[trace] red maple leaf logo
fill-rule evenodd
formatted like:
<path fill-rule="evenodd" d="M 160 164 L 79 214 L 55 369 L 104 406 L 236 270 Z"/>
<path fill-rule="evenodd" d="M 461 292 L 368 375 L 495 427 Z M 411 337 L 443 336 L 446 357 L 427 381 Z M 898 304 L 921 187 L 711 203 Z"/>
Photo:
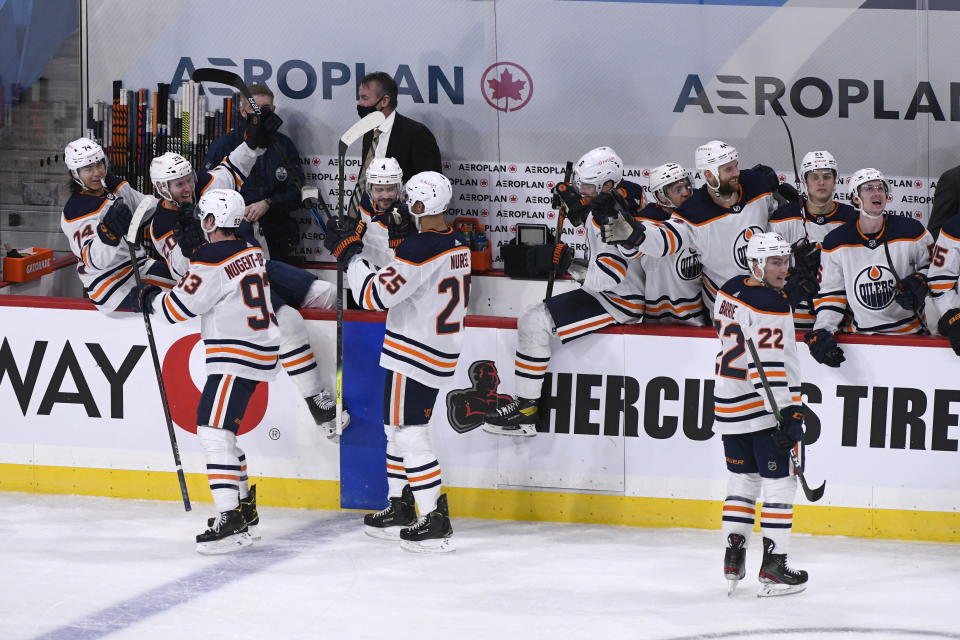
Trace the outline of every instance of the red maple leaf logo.
<path fill-rule="evenodd" d="M 547 212 L 547 216 L 549 220 L 550 218 L 551 220 L 555 218 L 555 212 L 551 210 L 552 211 Z"/>
<path fill-rule="evenodd" d="M 481 187 L 482 186 L 488 186 L 488 180 L 486 179 L 481 179 L 479 183 Z"/>
<path fill-rule="evenodd" d="M 514 195 L 509 196 L 509 200 L 511 203 L 515 203 L 518 201 L 518 197 Z"/>
<path fill-rule="evenodd" d="M 492 91 L 491 100 L 510 99 L 520 101 L 523 99 L 520 92 L 525 88 L 526 81 L 522 80 L 515 80 L 509 69 L 504 68 L 501 73 L 498 80 L 496 78 L 488 80 L 488 85 Z"/>

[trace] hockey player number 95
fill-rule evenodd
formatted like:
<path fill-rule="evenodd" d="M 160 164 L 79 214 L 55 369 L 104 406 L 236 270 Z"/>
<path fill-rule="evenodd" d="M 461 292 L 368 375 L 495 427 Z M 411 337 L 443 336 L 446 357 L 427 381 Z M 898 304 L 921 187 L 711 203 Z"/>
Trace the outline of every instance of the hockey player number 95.
<path fill-rule="evenodd" d="M 461 304 L 461 282 L 457 277 L 447 277 L 438 284 L 438 293 L 442 294 L 446 293 L 450 295 L 450 301 L 437 317 L 436 322 L 436 330 L 439 335 L 458 333 L 461 328 L 461 322 L 447 322 Z M 469 300 L 471 275 L 463 275 L 463 285 L 462 308 L 465 313 Z"/>
<path fill-rule="evenodd" d="M 244 302 L 248 307 L 260 310 L 258 316 L 248 316 L 247 321 L 250 328 L 257 331 L 265 329 L 269 327 L 271 320 L 271 316 L 265 293 L 264 282 L 259 274 L 249 274 L 241 280 L 241 289 Z"/>

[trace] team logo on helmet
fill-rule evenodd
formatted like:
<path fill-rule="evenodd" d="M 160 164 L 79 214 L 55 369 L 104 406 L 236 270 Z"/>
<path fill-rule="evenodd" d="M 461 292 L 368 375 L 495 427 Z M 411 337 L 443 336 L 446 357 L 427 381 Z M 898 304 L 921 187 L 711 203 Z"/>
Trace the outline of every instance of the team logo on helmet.
<path fill-rule="evenodd" d="M 702 274 L 702 264 L 696 251 L 692 249 L 688 248 L 681 251 L 675 263 L 676 272 L 681 279 L 687 281 L 691 281 L 700 278 Z"/>
<path fill-rule="evenodd" d="M 763 233 L 765 230 L 755 224 L 742 230 L 736 239 L 733 245 L 733 256 L 736 263 L 742 270 L 749 271 L 749 267 L 746 255 L 747 247 L 750 238 L 756 233 Z"/>
<path fill-rule="evenodd" d="M 454 430 L 462 434 L 483 425 L 485 413 L 495 410 L 500 406 L 512 402 L 514 398 L 508 395 L 497 393 L 500 380 L 495 362 L 491 360 L 480 360 L 472 363 L 467 371 L 472 387 L 464 389 L 454 389 L 447 394 L 446 401 L 448 422 Z"/>
<path fill-rule="evenodd" d="M 897 291 L 896 280 L 892 272 L 886 265 L 871 265 L 862 270 L 856 277 L 854 281 L 854 294 L 858 302 L 868 309 L 879 310 L 886 308 L 892 303 Z"/>
<path fill-rule="evenodd" d="M 282 181 L 280 182 L 286 181 L 287 177 L 288 177 L 288 173 L 286 167 L 281 166 L 276 169 L 275 173 L 275 177 L 277 181 Z"/>

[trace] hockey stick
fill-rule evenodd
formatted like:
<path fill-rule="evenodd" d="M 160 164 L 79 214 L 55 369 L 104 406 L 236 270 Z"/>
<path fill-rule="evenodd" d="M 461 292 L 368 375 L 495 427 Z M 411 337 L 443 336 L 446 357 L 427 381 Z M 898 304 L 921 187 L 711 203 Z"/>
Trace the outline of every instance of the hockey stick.
<path fill-rule="evenodd" d="M 566 208 L 558 195 L 554 195 L 553 206 L 557 211 L 558 218 L 555 233 L 554 252 L 560 243 L 561 235 L 564 224 Z M 560 265 L 555 265 L 548 275 L 547 287 L 544 302 L 548 301 L 552 297 L 557 268 Z M 569 184 L 572 176 L 573 163 L 569 160 L 566 164 L 564 172 L 564 183 Z"/>
<path fill-rule="evenodd" d="M 885 228 L 881 231 L 884 234 L 883 243 L 884 250 L 887 263 L 895 279 L 898 289 L 902 291 L 906 290 L 899 275 L 893 264 L 893 262 L 890 254 L 886 237 L 886 230 Z M 912 310 L 914 317 L 920 325 L 924 333 L 928 334 L 930 333 L 919 310 Z M 886 220 L 884 220 L 884 225 L 885 227 Z"/>
<path fill-rule="evenodd" d="M 753 340 L 751 336 L 745 335 L 745 342 L 759 376 L 767 398 L 778 424 L 782 424 L 780 410 L 777 405 L 771 388 Z M 800 482 L 805 497 L 811 502 L 815 502 L 821 499 L 825 490 L 825 481 L 818 487 L 812 490 L 808 485 L 803 470 L 795 450 L 791 448 L 789 452 L 790 458 Z M 741 325 L 744 329 L 748 327 Z"/>
<path fill-rule="evenodd" d="M 783 115 L 777 114 L 786 129 L 790 150 L 791 159 L 795 177 L 795 183 L 797 188 L 797 192 L 799 196 L 801 220 L 803 221 L 804 235 L 809 241 L 809 236 L 807 232 L 806 209 L 806 196 L 800 176 L 797 168 L 795 148 L 791 132 L 789 127 Z"/>
<path fill-rule="evenodd" d="M 350 127 L 340 138 L 338 146 L 338 203 L 336 223 L 337 229 L 344 230 L 344 169 L 345 155 L 348 147 L 367 132 L 375 128 L 384 122 L 385 118 L 381 112 L 374 112 L 369 114 Z M 343 357 L 344 335 L 343 312 L 344 282 L 344 271 L 342 262 L 337 260 L 336 282 L 337 290 L 336 318 L 337 326 L 337 340 L 335 396 L 336 408 L 335 428 L 338 436 L 342 433 L 343 393 Z"/>
<path fill-rule="evenodd" d="M 141 309 L 144 321 L 162 405 L 185 511 L 191 511 L 191 506 L 184 475 L 175 432 L 172 421 L 158 354 L 149 314 L 146 309 Z M 135 250 L 139 230 L 147 211 L 156 199 L 150 196 L 143 198 L 133 214 L 125 239 L 129 253 L 131 265 L 138 288 L 142 285 L 142 281 L 137 262 Z M 114 195 L 108 191 L 109 196 Z"/>

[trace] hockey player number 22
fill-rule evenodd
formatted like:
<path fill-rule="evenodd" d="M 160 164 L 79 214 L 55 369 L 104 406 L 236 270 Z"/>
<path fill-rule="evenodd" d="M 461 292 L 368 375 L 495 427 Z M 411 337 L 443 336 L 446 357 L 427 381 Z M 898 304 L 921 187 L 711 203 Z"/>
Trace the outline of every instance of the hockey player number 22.
<path fill-rule="evenodd" d="M 244 303 L 249 307 L 259 311 L 259 316 L 247 316 L 247 322 L 251 329 L 259 331 L 267 328 L 270 324 L 270 314 L 266 296 L 264 290 L 264 283 L 260 275 L 256 274 L 249 274 L 242 279 L 241 284 L 241 289 Z"/>
<path fill-rule="evenodd" d="M 461 299 L 461 280 L 456 277 L 447 277 L 438 284 L 438 293 L 450 295 L 450 301 L 437 317 L 436 322 L 436 332 L 441 335 L 460 332 L 461 326 L 460 321 L 454 322 L 448 322 L 452 314 L 456 311 L 462 300 L 464 313 L 469 302 L 471 275 L 464 275 L 462 288 L 463 294 Z"/>
<path fill-rule="evenodd" d="M 719 375 L 729 378 L 740 380 L 747 380 L 747 373 L 745 369 L 732 366 L 731 362 L 741 357 L 745 352 L 745 340 L 740 325 L 736 323 L 729 324 L 721 333 L 722 326 L 720 321 L 715 320 L 714 325 L 718 335 L 725 337 L 730 337 L 734 339 L 735 343 L 732 347 L 722 354 L 718 368 Z"/>

